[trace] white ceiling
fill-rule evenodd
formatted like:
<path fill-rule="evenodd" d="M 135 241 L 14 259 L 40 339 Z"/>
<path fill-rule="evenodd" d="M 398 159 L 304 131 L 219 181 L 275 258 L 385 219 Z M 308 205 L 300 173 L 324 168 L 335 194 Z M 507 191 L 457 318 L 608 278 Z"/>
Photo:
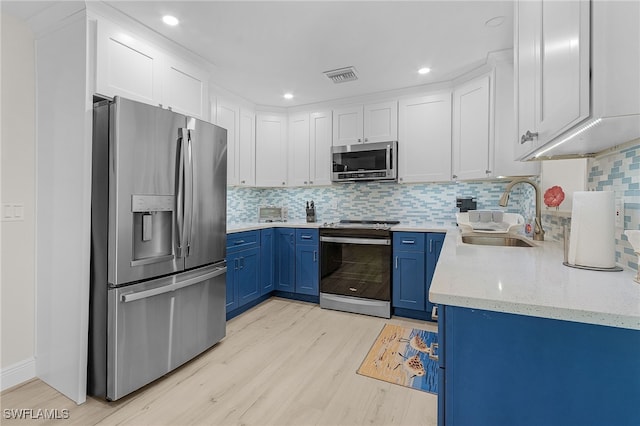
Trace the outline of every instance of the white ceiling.
<path fill-rule="evenodd" d="M 511 48 L 513 44 L 513 5 L 511 1 L 450 1 L 202 1 L 110 1 L 106 2 L 148 27 L 180 44 L 213 64 L 215 71 L 213 81 L 218 85 L 259 105 L 280 106 L 294 106 L 448 80 L 484 63 L 488 52 Z M 358 81 L 334 84 L 321 73 L 325 71 L 354 65 L 359 77 Z M 168 27 L 160 21 L 164 14 L 174 15 L 181 21 L 178 27 Z M 505 16 L 504 24 L 498 27 L 485 26 L 485 22 L 497 16 Z M 424 66 L 433 70 L 425 76 L 417 74 L 417 69 Z M 285 91 L 295 94 L 292 100 L 282 99 Z M 49 2 L 25 2 L 44 6 Z"/>

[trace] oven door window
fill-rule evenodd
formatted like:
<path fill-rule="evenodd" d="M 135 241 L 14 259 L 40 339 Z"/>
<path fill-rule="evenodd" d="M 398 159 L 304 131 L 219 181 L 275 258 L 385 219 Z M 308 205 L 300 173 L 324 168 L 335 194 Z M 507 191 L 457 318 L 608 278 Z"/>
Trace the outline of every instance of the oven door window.
<path fill-rule="evenodd" d="M 391 259 L 391 246 L 385 245 L 375 245 L 348 243 L 322 242 L 321 273 L 321 292 L 326 293 L 380 300 L 390 301 L 391 287 L 390 283 Z"/>

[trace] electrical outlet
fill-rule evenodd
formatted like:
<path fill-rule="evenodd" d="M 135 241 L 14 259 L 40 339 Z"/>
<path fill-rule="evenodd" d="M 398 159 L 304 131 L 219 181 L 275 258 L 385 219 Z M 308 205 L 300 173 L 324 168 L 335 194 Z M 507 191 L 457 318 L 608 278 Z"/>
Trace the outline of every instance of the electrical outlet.
<path fill-rule="evenodd" d="M 331 208 L 334 209 L 338 209 L 338 201 L 336 200 L 332 200 L 331 203 Z"/>
<path fill-rule="evenodd" d="M 619 198 L 615 200 L 615 226 L 618 228 L 624 228 L 624 199 L 620 198 Z"/>

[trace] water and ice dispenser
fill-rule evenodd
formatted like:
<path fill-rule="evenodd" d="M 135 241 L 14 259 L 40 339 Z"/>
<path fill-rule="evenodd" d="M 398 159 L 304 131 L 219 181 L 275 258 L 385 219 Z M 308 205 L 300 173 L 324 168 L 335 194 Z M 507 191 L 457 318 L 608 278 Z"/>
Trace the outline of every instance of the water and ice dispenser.
<path fill-rule="evenodd" d="M 168 256 L 173 256 L 172 232 L 174 201 L 175 197 L 171 195 L 132 195 L 133 228 L 133 253 L 132 266 L 166 260 Z"/>

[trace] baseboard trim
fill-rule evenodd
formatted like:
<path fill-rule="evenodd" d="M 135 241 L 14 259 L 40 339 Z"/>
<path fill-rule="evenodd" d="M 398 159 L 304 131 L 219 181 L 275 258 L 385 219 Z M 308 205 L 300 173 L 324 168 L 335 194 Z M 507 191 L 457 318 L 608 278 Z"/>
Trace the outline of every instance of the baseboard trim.
<path fill-rule="evenodd" d="M 19 362 L 2 369 L 0 373 L 0 391 L 3 391 L 17 385 L 27 381 L 36 377 L 36 368 L 35 359 L 32 357 L 30 358 Z"/>

